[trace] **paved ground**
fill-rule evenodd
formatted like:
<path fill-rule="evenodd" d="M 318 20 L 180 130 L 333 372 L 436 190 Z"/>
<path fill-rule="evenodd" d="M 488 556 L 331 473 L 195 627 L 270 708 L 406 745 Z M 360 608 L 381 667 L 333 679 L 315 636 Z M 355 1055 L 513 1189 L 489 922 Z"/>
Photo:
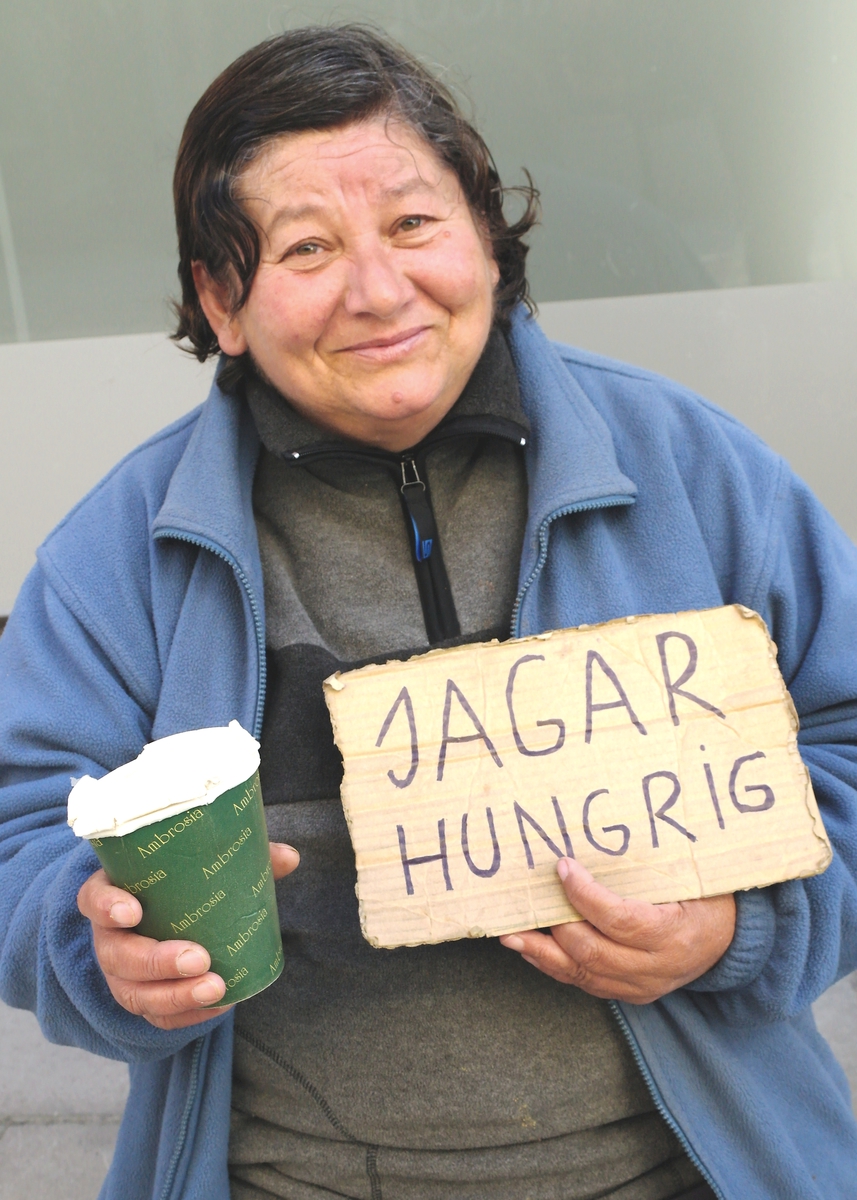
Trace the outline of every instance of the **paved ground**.
<path fill-rule="evenodd" d="M 81 1050 L 50 1045 L 43 1038 L 32 1014 L 0 1005 L 0 1043 L 4 1051 L 0 1063 L 0 1200 L 94 1200 L 108 1167 L 127 1092 L 127 1069 L 121 1064 L 100 1059 Z"/>
<path fill-rule="evenodd" d="M 127 1090 L 126 1068 L 71 1048 L 53 1046 L 44 1041 L 31 1014 L 0 1006 L 0 1043 L 5 1049 L 0 1061 L 0 1200 L 94 1200 L 108 1166 Z M 857 973 L 835 985 L 816 1005 L 817 1022 L 845 1068 L 857 1097 Z"/>

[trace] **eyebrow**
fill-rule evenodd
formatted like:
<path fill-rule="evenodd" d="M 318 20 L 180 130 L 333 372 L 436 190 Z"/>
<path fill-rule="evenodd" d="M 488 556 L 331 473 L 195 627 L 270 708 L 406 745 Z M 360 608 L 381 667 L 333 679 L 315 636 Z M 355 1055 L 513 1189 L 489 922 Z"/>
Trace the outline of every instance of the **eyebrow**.
<path fill-rule="evenodd" d="M 401 199 L 409 196 L 435 192 L 435 186 L 418 176 L 413 176 L 399 184 L 382 190 L 380 195 L 381 201 Z M 282 224 L 321 214 L 324 210 L 324 205 L 308 203 L 296 206 L 283 206 L 276 211 L 268 227 L 269 233 Z"/>

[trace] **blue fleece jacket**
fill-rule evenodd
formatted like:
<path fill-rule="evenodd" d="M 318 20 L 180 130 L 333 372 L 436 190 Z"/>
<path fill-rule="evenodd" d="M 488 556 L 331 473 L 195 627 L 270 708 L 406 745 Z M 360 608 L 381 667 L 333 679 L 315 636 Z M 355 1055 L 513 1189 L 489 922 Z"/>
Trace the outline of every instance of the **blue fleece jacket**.
<path fill-rule="evenodd" d="M 824 875 L 738 895 L 737 936 L 722 961 L 695 983 L 649 1006 L 613 1005 L 657 1105 L 720 1196 L 733 1200 L 828 1200 L 857 1193 L 857 1135 L 844 1076 L 814 1026 L 808 1005 L 857 961 L 857 551 L 790 469 L 738 422 L 675 385 L 639 370 L 548 343 L 534 322 L 517 313 L 511 343 L 533 435 L 528 449 L 529 511 L 512 633 L 522 635 L 627 615 L 742 603 L 762 613 L 778 646 L 780 666 L 801 718 L 800 743 L 836 854 Z M 130 1062 L 131 1093 L 102 1200 L 228 1200 L 227 1151 L 230 1104 L 232 1024 L 229 1014 L 188 1030 L 161 1032 L 117 1006 L 94 959 L 90 926 L 76 911 L 76 890 L 99 864 L 65 824 L 70 777 L 102 774 L 132 759 L 150 739 L 235 718 L 259 735 L 265 694 L 263 585 L 252 508 L 252 481 L 259 444 L 248 413 L 215 385 L 206 404 L 149 441 L 118 465 L 46 540 L 0 643 L 0 992 L 6 1003 L 35 1010 L 48 1039 Z"/>

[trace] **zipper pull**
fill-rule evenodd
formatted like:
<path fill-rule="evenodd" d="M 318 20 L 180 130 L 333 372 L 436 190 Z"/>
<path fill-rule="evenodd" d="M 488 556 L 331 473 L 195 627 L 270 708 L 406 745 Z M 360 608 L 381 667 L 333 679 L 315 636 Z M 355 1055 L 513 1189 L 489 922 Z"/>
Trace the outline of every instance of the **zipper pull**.
<path fill-rule="evenodd" d="M 416 562 L 424 562 L 430 557 L 436 536 L 436 528 L 432 511 L 426 495 L 425 484 L 420 478 L 415 460 L 411 458 L 401 460 L 402 480 L 401 491 L 412 526 Z"/>

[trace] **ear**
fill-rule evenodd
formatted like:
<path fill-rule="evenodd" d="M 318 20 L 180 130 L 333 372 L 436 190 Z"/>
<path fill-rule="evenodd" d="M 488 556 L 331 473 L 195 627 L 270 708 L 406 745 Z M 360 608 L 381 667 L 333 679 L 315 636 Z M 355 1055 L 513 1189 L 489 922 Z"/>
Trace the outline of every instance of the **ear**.
<path fill-rule="evenodd" d="M 244 353 L 248 348 L 239 317 L 232 312 L 231 302 L 227 286 L 214 281 L 201 262 L 196 261 L 192 263 L 193 278 L 200 304 L 223 352 L 231 356 L 236 357 Z"/>

